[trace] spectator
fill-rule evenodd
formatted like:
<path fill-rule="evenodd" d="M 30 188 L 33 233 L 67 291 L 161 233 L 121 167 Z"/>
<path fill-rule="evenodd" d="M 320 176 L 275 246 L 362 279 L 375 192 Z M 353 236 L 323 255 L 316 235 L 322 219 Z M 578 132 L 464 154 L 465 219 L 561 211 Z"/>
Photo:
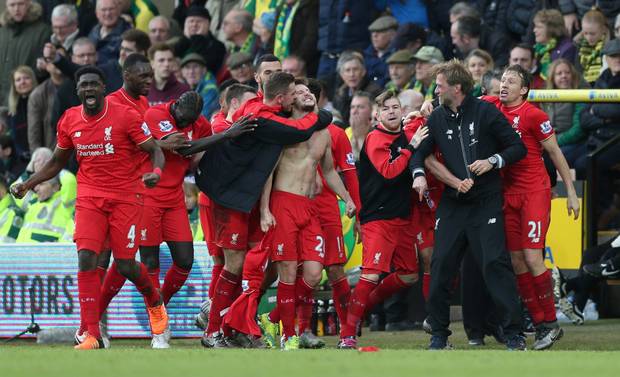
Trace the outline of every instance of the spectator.
<path fill-rule="evenodd" d="M 570 61 L 575 61 L 576 49 L 571 40 L 564 25 L 564 21 L 561 13 L 555 9 L 545 9 L 536 13 L 533 21 L 534 25 L 535 44 L 534 49 L 539 72 L 542 78 L 546 80 L 549 65 L 555 60 L 559 58 L 564 58 Z"/>
<path fill-rule="evenodd" d="M 377 95 L 383 90 L 379 86 L 368 77 L 364 63 L 364 58 L 360 53 L 351 51 L 344 51 L 338 60 L 337 71 L 341 78 L 343 83 L 336 93 L 333 103 L 335 109 L 339 111 L 342 116 L 345 123 L 348 124 L 350 106 L 353 94 L 357 91 L 363 91 L 367 92 L 372 96 L 371 103 L 376 95 Z"/>
<path fill-rule="evenodd" d="M 586 12 L 582 20 L 582 27 L 581 38 L 577 40 L 578 52 L 576 62 L 576 68 L 583 76 L 586 82 L 592 86 L 599 76 L 603 67 L 603 61 L 602 50 L 606 41 L 609 40 L 609 30 L 607 26 L 607 18 L 599 11 L 595 9 Z"/>
<path fill-rule="evenodd" d="M 258 42 L 256 39 L 256 35 L 252 32 L 253 24 L 253 17 L 249 12 L 243 9 L 233 9 L 223 18 L 221 29 L 224 39 L 231 43 L 230 52 L 245 52 L 254 55 L 258 48 Z"/>
<path fill-rule="evenodd" d="M 304 60 L 300 57 L 295 55 L 290 55 L 282 60 L 282 71 L 292 74 L 296 78 L 302 78 L 307 76 L 306 68 L 306 64 Z"/>
<path fill-rule="evenodd" d="M 387 60 L 395 50 L 391 50 L 391 45 L 396 35 L 398 27 L 398 22 L 394 17 L 388 16 L 383 16 L 374 21 L 368 28 L 371 34 L 371 43 L 364 51 L 364 58 L 367 72 L 370 78 L 375 81 L 378 86 L 384 87 L 387 81 L 388 73 L 388 69 Z"/>
<path fill-rule="evenodd" d="M 253 59 L 251 55 L 243 52 L 235 53 L 230 55 L 227 61 L 227 65 L 231 74 L 232 78 L 239 83 L 251 86 L 254 88 L 258 88 L 258 85 L 254 78 L 254 68 L 252 64 Z"/>
<path fill-rule="evenodd" d="M 217 83 L 213 74 L 207 70 L 206 63 L 200 54 L 194 53 L 190 53 L 183 58 L 181 62 L 181 70 L 183 79 L 189 86 L 193 90 L 200 94 L 203 99 L 203 105 L 202 114 L 205 118 L 210 119 L 211 115 L 219 108 Z"/>
<path fill-rule="evenodd" d="M 146 33 L 147 33 L 149 29 L 148 25 L 152 19 L 159 15 L 159 11 L 157 7 L 152 0 L 122 0 L 128 3 L 126 7 L 123 11 L 131 14 L 131 18 L 134 20 L 135 28 Z"/>
<path fill-rule="evenodd" d="M 30 0 L 6 0 L 6 10 L 0 14 L 0 63 L 0 106 L 7 106 L 7 96 L 12 79 L 11 73 L 20 65 L 35 67 L 37 57 L 39 57 L 44 45 L 50 38 L 50 28 L 42 18 L 42 7 L 37 3 Z"/>
<path fill-rule="evenodd" d="M 406 115 L 412 112 L 416 111 L 420 111 L 422 105 L 424 101 L 424 97 L 421 93 L 411 89 L 407 89 L 402 91 L 398 96 L 398 98 L 401 104 L 402 109 L 402 113 Z"/>
<path fill-rule="evenodd" d="M 542 103 L 542 108 L 548 115 L 557 137 L 557 141 L 570 167 L 573 168 L 576 160 L 580 157 L 585 155 L 587 151 L 584 141 L 587 136 L 580 124 L 580 115 L 586 105 L 579 103 L 569 103 L 549 102 L 547 103 Z M 560 58 L 553 62 L 549 68 L 549 77 L 547 81 L 547 89 L 582 89 L 589 86 L 580 79 L 581 77 L 572 63 L 564 59 Z"/>
<path fill-rule="evenodd" d="M 230 0 L 212 0 L 207 2 L 206 7 L 212 17 L 212 20 L 210 24 L 210 29 L 211 33 L 218 37 L 218 39 L 223 40 L 222 22 L 224 18 L 233 8 L 238 7 L 244 2 L 246 6 L 250 1 Z M 262 11 L 255 16 L 254 17 L 254 13 L 250 12 L 252 14 L 252 18 L 260 17 L 260 14 L 264 12 Z M 275 4 L 274 6 L 271 8 L 275 8 Z"/>
<path fill-rule="evenodd" d="M 590 133 L 587 143 L 588 151 L 592 151 L 600 146 L 620 132 L 620 105 L 613 103 L 592 103 L 586 105 L 581 114 L 581 127 Z M 600 154 L 597 161 L 598 165 L 597 173 L 600 184 L 600 207 L 607 208 L 612 199 L 614 174 L 612 168 L 620 162 L 620 145 L 615 145 Z M 620 89 L 620 39 L 614 39 L 607 42 L 602 51 L 608 67 L 595 82 L 594 89 Z M 586 156 L 582 156 L 574 163 L 578 178 L 584 179 L 586 170 Z"/>
<path fill-rule="evenodd" d="M 185 1 L 179 1 L 175 2 L 176 4 L 172 17 L 179 25 L 184 25 L 187 15 L 189 8 L 194 7 L 205 7 L 207 0 L 191 0 Z"/>
<path fill-rule="evenodd" d="M 8 128 L 15 146 L 17 155 L 27 159 L 30 155 L 28 143 L 27 106 L 28 102 L 28 98 L 37 84 L 37 81 L 33 70 L 27 66 L 18 66 L 11 75 L 11 84 L 8 99 Z"/>
<path fill-rule="evenodd" d="M 9 184 L 4 177 L 0 176 L 0 242 L 5 243 L 14 243 L 18 237 L 20 229 L 23 224 L 23 213 L 16 204 L 12 196 L 9 192 Z"/>
<path fill-rule="evenodd" d="M 535 53 L 533 48 L 530 44 L 521 43 L 516 45 L 511 49 L 510 54 L 509 61 L 509 65 L 519 65 L 532 74 L 532 89 L 540 89 L 546 86 L 545 82 L 537 71 L 537 68 L 535 64 L 534 57 Z"/>
<path fill-rule="evenodd" d="M 481 83 L 481 87 L 482 95 L 494 96 L 499 97 L 500 93 L 500 85 L 501 81 L 502 71 L 498 69 L 493 69 L 495 70 L 490 70 L 485 73 L 482 78 Z"/>
<path fill-rule="evenodd" d="M 620 14 L 620 2 L 613 0 L 559 0 L 558 3 L 564 22 L 566 28 L 569 34 L 573 34 L 580 28 L 579 21 L 583 18 L 586 13 L 596 7 L 601 11 L 608 20 L 610 26 L 611 25 L 615 16 Z"/>
<path fill-rule="evenodd" d="M 199 190 L 195 183 L 194 177 L 190 176 L 184 178 L 183 187 L 186 208 L 190 222 L 190 227 L 192 231 L 194 241 L 204 241 L 204 234 L 200 225 L 198 198 Z"/>
<path fill-rule="evenodd" d="M 12 182 L 16 180 L 25 169 L 28 161 L 17 155 L 12 138 L 9 135 L 3 134 L 0 137 L 0 175 L 8 182 Z"/>
<path fill-rule="evenodd" d="M 471 96 L 478 97 L 482 95 L 481 84 L 483 75 L 488 71 L 492 70 L 494 66 L 493 58 L 486 51 L 479 49 L 475 49 L 470 52 L 465 60 L 465 64 L 468 70 L 471 74 L 474 81 L 474 87 Z"/>
<path fill-rule="evenodd" d="M 151 43 L 152 44 L 167 42 L 170 38 L 170 21 L 165 17 L 160 15 L 155 17 L 149 21 L 148 28 L 148 33 Z"/>
<path fill-rule="evenodd" d="M 390 80 L 384 88 L 398 92 L 409 89 L 412 89 L 415 84 L 415 65 L 412 52 L 408 50 L 401 50 L 394 52 L 387 60 Z"/>
<path fill-rule="evenodd" d="M 131 28 L 131 25 L 121 17 L 121 9 L 117 0 L 98 0 L 96 4 L 96 12 L 98 24 L 94 26 L 89 34 L 89 38 L 95 43 L 97 52 L 97 61 L 100 66 L 110 61 L 118 60 L 119 57 L 122 33 Z"/>
<path fill-rule="evenodd" d="M 412 54 L 415 54 L 422 46 L 426 44 L 427 36 L 427 32 L 424 28 L 416 24 L 409 23 L 400 25 L 392 42 L 391 48 L 395 51 L 406 49 L 410 50 Z"/>
<path fill-rule="evenodd" d="M 277 8 L 275 14 L 274 49 L 274 55 L 282 60 L 290 55 L 296 55 L 302 58 L 306 63 L 306 69 L 309 75 L 314 77 L 317 70 L 319 57 L 317 49 L 318 32 L 319 24 L 319 0 L 283 0 Z"/>
<path fill-rule="evenodd" d="M 351 102 L 349 122 L 350 127 L 345 130 L 352 146 L 352 150 L 356 161 L 359 160 L 359 155 L 365 141 L 367 134 L 371 131 L 373 117 L 372 114 L 374 96 L 367 92 L 358 91 L 354 94 Z"/>
<path fill-rule="evenodd" d="M 499 66 L 503 66 L 507 64 L 508 60 L 508 47 L 510 43 L 505 34 L 496 33 L 482 25 L 480 19 L 463 15 L 452 24 L 450 34 L 452 41 L 456 48 L 455 56 L 462 59 L 469 55 L 469 53 L 475 49 L 484 49 L 490 53 Z"/>
<path fill-rule="evenodd" d="M 56 142 L 56 125 L 51 123 L 53 106 L 53 101 L 57 92 L 63 81 L 63 76 L 60 70 L 49 60 L 46 64 L 46 71 L 49 73 L 50 77 L 34 89 L 29 98 L 27 107 L 28 115 L 27 119 L 28 127 L 28 140 L 29 150 L 32 151 L 40 147 L 55 148 Z"/>
<path fill-rule="evenodd" d="M 435 83 L 433 75 L 433 66 L 443 62 L 444 58 L 440 50 L 432 46 L 424 46 L 413 56 L 416 62 L 415 71 L 415 77 L 416 81 L 413 89 L 419 92 L 424 96 L 426 100 L 432 100 L 435 96 Z"/>
<path fill-rule="evenodd" d="M 91 29 L 97 22 L 95 11 L 95 4 L 96 0 L 35 0 L 43 7 L 43 14 L 42 19 L 46 21 L 51 20 L 54 8 L 61 4 L 73 5 L 77 9 L 78 27 L 79 33 L 77 38 L 87 36 Z"/>
<path fill-rule="evenodd" d="M 508 30 L 515 39 L 521 42 L 530 43 L 534 43 L 534 37 L 532 31 L 532 19 L 537 12 L 542 9 L 546 9 L 548 1 L 532 0 L 510 0 L 508 5 L 507 14 L 511 16 L 506 18 L 506 22 Z"/>
<path fill-rule="evenodd" d="M 136 53 L 146 56 L 151 44 L 148 35 L 143 31 L 136 29 L 129 29 L 122 34 L 121 39 L 121 43 L 119 53 L 119 58 L 97 66 L 103 71 L 106 78 L 106 92 L 109 93 L 113 92 L 121 88 L 123 84 L 122 73 L 122 66 L 127 56 L 131 54 Z"/>
<path fill-rule="evenodd" d="M 270 11 L 268 12 L 264 12 L 261 16 L 254 19 L 253 24 L 253 32 L 259 39 L 258 49 L 255 55 L 255 61 L 265 54 L 272 54 L 273 50 L 273 31 L 275 27 L 275 11 Z"/>
<path fill-rule="evenodd" d="M 187 84 L 178 81 L 175 74 L 176 59 L 171 47 L 165 44 L 156 44 L 149 49 L 148 54 L 149 59 L 153 68 L 154 76 L 154 81 L 150 88 L 147 98 L 151 106 L 177 99 L 185 92 L 191 89 Z M 187 17 L 188 21 L 192 16 Z"/>
<path fill-rule="evenodd" d="M 480 18 L 480 14 L 478 10 L 473 5 L 463 1 L 455 3 L 450 9 L 449 12 L 449 18 L 450 24 L 454 24 L 459 18 L 463 17 Z"/>
<path fill-rule="evenodd" d="M 614 25 L 614 35 L 616 39 L 620 39 L 620 12 L 616 17 Z"/>
<path fill-rule="evenodd" d="M 345 50 L 364 50 L 369 44 L 369 33 L 367 28 L 373 19 L 373 10 L 376 10 L 374 0 L 358 0 L 353 7 L 349 0 L 327 0 L 320 2 L 318 22 L 319 22 L 317 47 L 321 54 L 317 77 L 331 79 L 332 74 L 336 71 L 337 62 L 341 53 Z"/>
<path fill-rule="evenodd" d="M 52 34 L 49 40 L 58 48 L 62 47 L 66 52 L 70 51 L 73 43 L 78 37 L 80 32 L 78 25 L 78 14 L 75 6 L 67 4 L 61 4 L 54 7 L 51 16 Z"/>
<path fill-rule="evenodd" d="M 210 22 L 211 18 L 209 13 L 203 6 L 193 5 L 187 9 L 182 36 L 175 46 L 175 55 L 182 58 L 187 54 L 192 52 L 199 53 L 205 60 L 208 70 L 215 75 L 219 72 L 226 54 L 226 49 L 223 43 L 216 39 L 209 30 Z"/>
<path fill-rule="evenodd" d="M 52 242 L 72 242 L 74 226 L 72 211 L 63 205 L 60 189 L 60 181 L 58 176 L 51 179 L 36 186 L 34 190 L 37 195 L 37 200 L 33 203 L 29 205 L 24 217 L 24 222 L 17 239 L 17 243 Z"/>

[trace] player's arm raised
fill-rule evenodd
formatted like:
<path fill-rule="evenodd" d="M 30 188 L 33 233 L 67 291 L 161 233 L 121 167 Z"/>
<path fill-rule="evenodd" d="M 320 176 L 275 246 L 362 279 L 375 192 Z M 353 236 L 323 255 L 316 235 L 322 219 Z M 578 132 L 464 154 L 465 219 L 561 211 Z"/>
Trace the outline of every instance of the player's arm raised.
<path fill-rule="evenodd" d="M 346 212 L 347 216 L 352 217 L 355 215 L 356 207 L 351 196 L 345 187 L 339 175 L 334 168 L 330 144 L 331 144 L 331 139 L 326 129 L 325 131 L 321 131 L 324 135 L 326 139 L 326 150 L 320 161 L 324 177 L 327 184 L 332 190 L 346 202 Z"/>
<path fill-rule="evenodd" d="M 153 171 L 149 173 L 145 173 L 143 176 L 143 181 L 147 187 L 153 187 L 159 182 L 165 163 L 165 158 L 162 150 L 154 139 L 151 138 L 146 141 L 140 144 L 139 143 L 140 148 L 149 154 L 151 162 L 153 167 Z"/>
<path fill-rule="evenodd" d="M 56 148 L 50 160 L 37 172 L 30 177 L 25 181 L 11 186 L 11 193 L 18 198 L 22 198 L 27 192 L 35 187 L 40 183 L 44 182 L 58 175 L 62 169 L 67 163 L 72 153 L 72 149 L 65 149 L 56 147 Z"/>
<path fill-rule="evenodd" d="M 235 121 L 232 126 L 225 131 L 203 138 L 189 142 L 189 146 L 180 148 L 174 150 L 178 153 L 185 156 L 205 151 L 210 147 L 224 140 L 238 137 L 248 132 L 253 132 L 257 125 L 251 115 L 251 114 L 242 117 Z"/>
<path fill-rule="evenodd" d="M 578 200 L 568 164 L 557 142 L 556 136 L 554 134 L 542 142 L 542 146 L 549 155 L 560 175 L 566 187 L 567 193 L 567 206 L 569 217 L 572 213 L 574 216 L 574 220 L 578 218 L 580 210 L 580 205 Z"/>

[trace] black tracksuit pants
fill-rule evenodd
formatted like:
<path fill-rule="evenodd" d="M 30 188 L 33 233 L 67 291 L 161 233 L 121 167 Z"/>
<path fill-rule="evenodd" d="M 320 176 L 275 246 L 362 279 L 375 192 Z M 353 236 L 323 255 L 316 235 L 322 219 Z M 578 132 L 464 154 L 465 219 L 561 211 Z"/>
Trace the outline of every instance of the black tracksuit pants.
<path fill-rule="evenodd" d="M 501 193 L 496 193 L 474 202 L 463 202 L 445 197 L 441 200 L 436 216 L 435 244 L 431 262 L 431 280 L 429 296 L 427 304 L 428 320 L 432 328 L 433 335 L 449 336 L 450 292 L 452 283 L 461 265 L 462 257 L 467 249 L 482 272 L 487 289 L 498 311 L 507 338 L 518 334 L 521 329 L 521 307 L 514 274 L 512 269 L 510 257 L 505 244 L 504 218 L 502 209 L 503 197 Z"/>

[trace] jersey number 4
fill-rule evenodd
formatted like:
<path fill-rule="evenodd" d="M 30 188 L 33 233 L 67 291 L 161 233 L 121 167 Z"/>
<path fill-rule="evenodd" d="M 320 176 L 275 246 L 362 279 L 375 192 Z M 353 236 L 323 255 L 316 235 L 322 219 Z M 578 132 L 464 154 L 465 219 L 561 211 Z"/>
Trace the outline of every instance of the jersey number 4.
<path fill-rule="evenodd" d="M 135 238 L 136 234 L 135 229 L 136 228 L 135 225 L 131 225 L 131 226 L 128 232 L 127 237 L 129 239 L 129 243 L 127 244 L 127 248 L 133 248 L 135 245 Z"/>

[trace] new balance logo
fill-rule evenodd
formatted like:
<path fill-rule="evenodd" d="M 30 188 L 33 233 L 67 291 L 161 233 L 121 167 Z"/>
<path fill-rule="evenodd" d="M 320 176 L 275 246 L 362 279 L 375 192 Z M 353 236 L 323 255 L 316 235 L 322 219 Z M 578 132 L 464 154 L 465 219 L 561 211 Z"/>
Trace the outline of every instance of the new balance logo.
<path fill-rule="evenodd" d="M 74 137 L 77 138 L 81 137 L 81 131 L 78 131 L 74 133 Z"/>
<path fill-rule="evenodd" d="M 141 239 L 142 241 L 146 241 L 147 239 L 147 229 L 142 229 L 141 232 Z"/>
<path fill-rule="evenodd" d="M 496 222 L 496 218 L 491 218 L 488 220 L 488 224 L 495 224 Z"/>
<path fill-rule="evenodd" d="M 239 234 L 237 233 L 235 233 L 231 235 L 231 244 L 233 245 L 237 245 L 238 241 Z"/>
<path fill-rule="evenodd" d="M 110 143 L 106 143 L 105 146 L 105 154 L 114 154 L 114 145 Z"/>

